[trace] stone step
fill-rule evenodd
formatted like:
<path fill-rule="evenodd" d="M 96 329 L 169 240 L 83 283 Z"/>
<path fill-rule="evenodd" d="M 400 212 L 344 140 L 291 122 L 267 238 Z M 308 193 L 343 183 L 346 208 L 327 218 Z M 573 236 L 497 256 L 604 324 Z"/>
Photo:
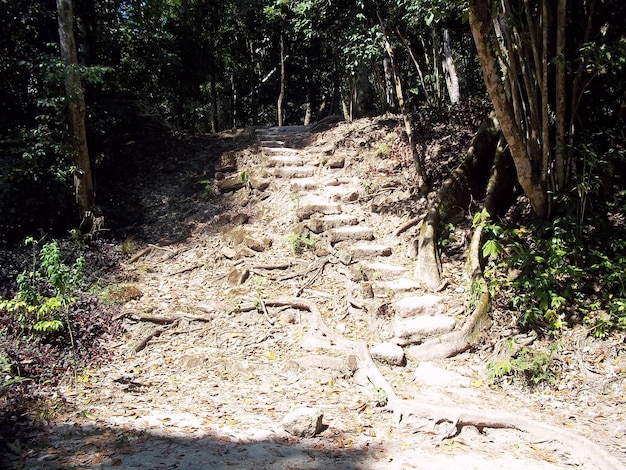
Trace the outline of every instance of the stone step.
<path fill-rule="evenodd" d="M 325 192 L 330 195 L 332 199 L 336 201 L 353 202 L 357 201 L 359 198 L 359 193 L 358 189 L 352 186 L 346 185 L 340 186 L 330 186 L 325 188 Z"/>
<path fill-rule="evenodd" d="M 394 277 L 405 276 L 409 273 L 409 269 L 403 266 L 396 265 L 384 263 L 374 262 L 369 263 L 367 262 L 361 264 L 361 268 L 367 275 L 370 279 L 383 278 L 383 277 L 388 278 L 394 276 Z"/>
<path fill-rule="evenodd" d="M 315 173 L 318 168 L 313 166 L 307 165 L 302 166 L 295 166 L 278 167 L 274 169 L 274 176 L 281 178 L 291 179 L 294 178 L 303 178 L 312 177 Z"/>
<path fill-rule="evenodd" d="M 328 231 L 329 239 L 331 244 L 337 243 L 343 241 L 370 240 L 374 240 L 374 232 L 372 228 L 361 226 L 352 226 L 350 227 L 342 227 L 334 228 Z"/>
<path fill-rule="evenodd" d="M 405 318 L 424 315 L 443 315 L 446 311 L 446 307 L 441 297 L 433 294 L 426 294 L 428 295 L 416 296 L 410 296 L 397 300 L 392 303 L 392 306 L 396 316 L 401 318 Z"/>
<path fill-rule="evenodd" d="M 356 244 L 348 247 L 348 251 L 352 252 L 353 257 L 360 258 L 386 257 L 392 255 L 392 248 L 388 246 L 384 245 L 376 244 Z"/>
<path fill-rule="evenodd" d="M 355 216 L 344 214 L 337 214 L 335 215 L 329 215 L 319 218 L 311 218 L 306 224 L 309 229 L 314 233 L 318 234 L 332 229 L 349 226 L 354 226 L 358 224 L 358 220 Z"/>
<path fill-rule="evenodd" d="M 283 155 L 288 154 L 286 155 L 291 155 L 299 153 L 300 152 L 296 149 L 289 147 L 263 147 L 262 149 L 263 153 L 272 155 L 279 154 Z"/>
<path fill-rule="evenodd" d="M 305 160 L 295 155 L 275 155 L 267 158 L 266 165 L 269 167 L 300 166 L 304 166 Z"/>
<path fill-rule="evenodd" d="M 297 217 L 301 220 L 309 219 L 313 215 L 317 213 L 325 215 L 329 215 L 340 214 L 342 209 L 340 204 L 328 201 L 320 197 L 311 196 L 303 199 L 299 204 L 299 206 L 296 211 Z"/>
<path fill-rule="evenodd" d="M 331 186 L 350 185 L 359 186 L 359 179 L 350 177 L 329 177 L 322 180 L 321 184 L 325 186 Z"/>
<path fill-rule="evenodd" d="M 398 279 L 382 282 L 374 284 L 375 293 L 381 295 L 386 295 L 390 292 L 396 294 L 410 292 L 419 290 L 422 286 L 417 282 L 408 278 L 400 278 Z"/>
<path fill-rule="evenodd" d="M 315 178 L 294 178 L 291 182 L 291 191 L 303 191 L 316 189 L 318 186 L 318 180 Z"/>
<path fill-rule="evenodd" d="M 260 140 L 259 142 L 259 146 L 267 148 L 284 147 L 286 143 L 284 140 L 274 140 L 269 139 L 265 140 Z"/>
<path fill-rule="evenodd" d="M 401 345 L 418 344 L 428 337 L 443 334 L 452 331 L 456 326 L 456 322 L 454 318 L 447 316 L 440 316 L 422 315 L 410 318 L 398 318 L 394 321 L 393 328 L 393 338 L 391 342 Z"/>

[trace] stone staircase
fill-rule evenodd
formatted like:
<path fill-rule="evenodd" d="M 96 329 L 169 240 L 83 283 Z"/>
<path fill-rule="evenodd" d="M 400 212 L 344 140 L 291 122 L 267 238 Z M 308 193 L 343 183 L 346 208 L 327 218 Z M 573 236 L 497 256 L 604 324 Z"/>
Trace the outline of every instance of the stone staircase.
<path fill-rule="evenodd" d="M 427 291 L 413 278 L 414 262 L 407 254 L 412 239 L 395 236 L 392 231 L 403 223 L 403 218 L 390 214 L 373 213 L 365 189 L 349 158 L 335 155 L 331 152 L 313 153 L 306 145 L 312 136 L 307 126 L 258 128 L 256 134 L 263 165 L 272 180 L 269 190 L 283 190 L 288 187 L 297 203 L 293 224 L 284 227 L 285 235 L 292 233 L 316 238 L 326 249 L 315 250 L 318 257 L 329 254 L 339 260 L 316 279 L 317 290 L 324 291 L 329 286 L 343 285 L 341 290 L 333 289 L 336 296 L 347 298 L 365 308 L 374 319 L 378 332 L 365 339 L 371 343 L 382 343 L 389 348 L 377 346 L 372 351 L 390 351 L 389 356 L 374 354 L 384 362 L 400 363 L 405 359 L 398 360 L 398 346 L 408 346 L 421 343 L 426 338 L 454 330 L 462 320 L 455 318 L 463 313 L 463 287 L 457 284 L 448 287 L 456 290 L 453 303 Z"/>

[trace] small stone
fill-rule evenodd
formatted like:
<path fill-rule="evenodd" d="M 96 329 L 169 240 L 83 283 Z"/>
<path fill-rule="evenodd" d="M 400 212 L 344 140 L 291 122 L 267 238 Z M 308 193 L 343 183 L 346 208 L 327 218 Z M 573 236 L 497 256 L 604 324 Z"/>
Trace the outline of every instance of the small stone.
<path fill-rule="evenodd" d="M 322 422 L 323 418 L 323 414 L 319 409 L 310 407 L 301 407 L 293 410 L 284 417 L 282 421 L 283 428 L 289 433 L 298 437 L 313 437 L 324 429 Z"/>
<path fill-rule="evenodd" d="M 248 279 L 250 273 L 248 269 L 233 269 L 229 274 L 227 280 L 229 286 L 234 287 L 241 285 Z"/>
<path fill-rule="evenodd" d="M 250 248 L 256 252 L 262 252 L 271 247 L 272 245 L 272 239 L 267 237 L 246 237 L 243 242 L 246 246 Z"/>
<path fill-rule="evenodd" d="M 402 348 L 396 344 L 392 343 L 382 343 L 371 347 L 370 352 L 372 359 L 384 363 L 396 366 L 401 366 L 405 364 L 405 356 Z"/>
<path fill-rule="evenodd" d="M 328 167 L 332 169 L 337 169 L 344 168 L 345 164 L 345 157 L 335 156 L 331 158 L 330 158 L 327 163 Z"/>
<path fill-rule="evenodd" d="M 236 258 L 237 254 L 235 250 L 229 247 L 222 247 L 220 251 L 224 257 L 231 260 Z"/>
<path fill-rule="evenodd" d="M 361 293 L 362 297 L 366 299 L 370 299 L 374 298 L 374 294 L 372 285 L 370 282 L 364 281 L 366 282 L 361 282 Z"/>
<path fill-rule="evenodd" d="M 266 190 L 270 185 L 271 180 L 265 178 L 255 177 L 251 176 L 249 179 L 249 183 L 251 187 L 252 188 L 262 192 Z"/>
<path fill-rule="evenodd" d="M 416 369 L 414 375 L 415 380 L 430 385 L 446 387 L 447 386 L 466 387 L 470 387 L 470 378 L 457 373 L 440 368 L 429 362 L 422 362 Z"/>
<path fill-rule="evenodd" d="M 304 166 L 304 160 L 296 155 L 274 155 L 268 159 L 267 164 L 268 167 L 273 167 L 296 166 Z"/>

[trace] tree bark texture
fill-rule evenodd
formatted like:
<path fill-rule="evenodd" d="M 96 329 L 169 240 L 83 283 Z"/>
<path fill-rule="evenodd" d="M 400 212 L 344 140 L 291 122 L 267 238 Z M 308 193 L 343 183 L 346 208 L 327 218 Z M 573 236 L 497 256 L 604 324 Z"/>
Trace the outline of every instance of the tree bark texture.
<path fill-rule="evenodd" d="M 70 129 L 73 137 L 75 171 L 74 176 L 75 195 L 81 222 L 92 217 L 92 210 L 95 204 L 95 198 L 85 124 L 85 107 L 84 92 L 78 67 L 78 62 L 74 31 L 73 5 L 71 0 L 57 0 L 58 25 L 61 55 L 65 65 L 65 86 Z M 84 227 L 90 227 L 92 223 L 88 220 Z"/>
<path fill-rule="evenodd" d="M 509 146 L 516 168 L 519 182 L 530 202 L 536 215 L 542 218 L 547 217 L 549 205 L 546 185 L 542 181 L 540 169 L 535 166 L 532 156 L 528 154 L 527 140 L 516 119 L 512 99 L 508 97 L 501 79 L 501 73 L 496 54 L 495 35 L 492 14 L 488 3 L 480 0 L 469 0 L 470 25 L 483 71 L 486 86 L 494 106 L 494 110 L 501 127 L 504 136 Z M 509 83 L 511 87 L 519 85 L 516 83 Z"/>
<path fill-rule="evenodd" d="M 285 62 L 284 39 L 283 35 L 281 33 L 280 40 L 280 90 L 278 99 L 277 104 L 277 112 L 278 126 L 281 127 L 283 126 L 283 120 L 284 116 L 283 109 L 283 103 L 285 95 L 285 91 L 286 85 L 285 86 L 286 77 Z"/>
<path fill-rule="evenodd" d="M 450 34 L 450 30 L 443 28 L 443 46 L 445 59 L 444 62 L 444 68 L 446 83 L 451 104 L 457 104 L 460 100 L 460 90 L 458 77 L 452 53 Z"/>

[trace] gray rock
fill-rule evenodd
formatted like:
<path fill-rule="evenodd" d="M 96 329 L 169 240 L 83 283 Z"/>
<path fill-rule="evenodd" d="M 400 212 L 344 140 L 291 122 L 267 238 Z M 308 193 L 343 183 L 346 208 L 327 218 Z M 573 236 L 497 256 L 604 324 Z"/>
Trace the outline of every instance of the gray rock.
<path fill-rule="evenodd" d="M 373 359 L 383 363 L 397 366 L 401 366 L 405 364 L 405 356 L 402 348 L 396 344 L 392 343 L 382 343 L 374 346 L 370 349 L 370 353 Z"/>
<path fill-rule="evenodd" d="M 319 409 L 311 407 L 301 407 L 293 410 L 286 415 L 282 421 L 283 428 L 289 433 L 298 437 L 313 437 L 324 429 L 322 422 L 323 418 L 323 414 Z"/>

